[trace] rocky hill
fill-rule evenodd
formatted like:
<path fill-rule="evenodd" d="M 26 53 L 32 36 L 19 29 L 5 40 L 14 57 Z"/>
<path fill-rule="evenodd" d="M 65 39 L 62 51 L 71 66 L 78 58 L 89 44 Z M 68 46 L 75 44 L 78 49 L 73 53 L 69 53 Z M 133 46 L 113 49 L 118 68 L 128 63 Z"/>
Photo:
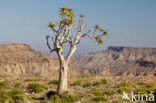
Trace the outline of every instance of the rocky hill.
<path fill-rule="evenodd" d="M 6 75 L 23 76 L 48 76 L 46 77 L 58 75 L 58 70 L 59 64 L 57 59 L 46 55 L 40 52 L 38 52 L 32 49 L 29 45 L 23 44 L 1 44 L 0 47 L 0 75 Z"/>
<path fill-rule="evenodd" d="M 136 75 L 134 76 L 141 75 L 156 75 L 156 48 L 150 48 L 132 47 L 123 47 L 111 46 L 113 47 L 109 47 L 107 50 L 100 52 L 94 53 L 87 55 L 82 56 L 73 60 L 72 66 L 78 70 L 82 73 L 87 74 L 91 74 L 110 75 Z"/>

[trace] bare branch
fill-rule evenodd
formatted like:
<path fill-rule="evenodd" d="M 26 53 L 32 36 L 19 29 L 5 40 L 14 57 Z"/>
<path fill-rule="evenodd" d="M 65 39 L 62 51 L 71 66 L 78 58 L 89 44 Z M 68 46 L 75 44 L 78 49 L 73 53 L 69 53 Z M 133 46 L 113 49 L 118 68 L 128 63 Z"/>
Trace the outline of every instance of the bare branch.
<path fill-rule="evenodd" d="M 52 49 L 49 43 L 49 34 L 46 38 L 48 48 L 49 48 L 51 54 L 53 51 L 56 51 L 56 49 Z"/>
<path fill-rule="evenodd" d="M 81 37 L 88 36 L 91 31 L 91 27 L 90 30 L 86 33 L 80 36 Z"/>

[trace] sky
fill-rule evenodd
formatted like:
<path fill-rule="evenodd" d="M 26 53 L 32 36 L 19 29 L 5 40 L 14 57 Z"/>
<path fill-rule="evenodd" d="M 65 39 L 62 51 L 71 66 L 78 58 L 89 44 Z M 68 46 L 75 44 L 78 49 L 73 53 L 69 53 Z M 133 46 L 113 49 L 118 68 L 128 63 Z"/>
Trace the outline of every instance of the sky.
<path fill-rule="evenodd" d="M 103 26 L 109 32 L 110 36 L 105 38 L 105 42 L 102 47 L 113 46 L 127 46 L 150 47 L 156 47 L 156 0 L 0 0 L 0 42 L 14 42 L 31 44 L 40 43 L 45 44 L 45 38 L 46 34 L 51 34 L 51 30 L 47 27 L 50 20 L 53 21 L 57 20 L 59 16 L 58 17 L 59 11 L 59 7 L 66 6 L 73 9 L 76 15 L 83 14 L 85 15 L 85 20 L 88 25 L 93 26 L 95 24 L 99 24 Z M 82 43 L 96 46 L 89 40 L 83 39 Z"/>

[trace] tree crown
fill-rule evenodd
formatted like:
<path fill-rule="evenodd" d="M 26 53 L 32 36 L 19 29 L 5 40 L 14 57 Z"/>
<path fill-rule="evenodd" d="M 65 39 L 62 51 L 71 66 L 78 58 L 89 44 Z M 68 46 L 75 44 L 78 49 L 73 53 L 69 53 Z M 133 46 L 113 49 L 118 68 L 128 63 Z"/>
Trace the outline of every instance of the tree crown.
<path fill-rule="evenodd" d="M 71 48 L 73 46 L 79 44 L 80 40 L 80 38 L 85 37 L 87 37 L 86 36 L 90 38 L 95 42 L 99 44 L 103 44 L 104 42 L 104 36 L 108 36 L 108 32 L 104 29 L 103 29 L 101 25 L 96 25 L 92 28 L 89 29 L 88 32 L 82 34 L 82 31 L 83 33 L 85 28 L 86 30 L 87 26 L 83 18 L 84 18 L 84 15 L 82 14 L 79 15 L 79 18 L 78 25 L 76 26 L 74 18 L 75 18 L 75 15 L 72 9 L 67 7 L 63 7 L 59 8 L 59 13 L 60 19 L 58 21 L 54 22 L 50 21 L 48 27 L 51 28 L 54 33 L 53 37 L 52 35 L 53 47 L 54 49 L 51 48 L 48 41 L 49 35 L 47 37 L 47 42 L 48 46 L 51 51 L 55 51 L 61 48 L 62 48 L 63 44 L 67 43 L 67 41 L 70 45 Z"/>

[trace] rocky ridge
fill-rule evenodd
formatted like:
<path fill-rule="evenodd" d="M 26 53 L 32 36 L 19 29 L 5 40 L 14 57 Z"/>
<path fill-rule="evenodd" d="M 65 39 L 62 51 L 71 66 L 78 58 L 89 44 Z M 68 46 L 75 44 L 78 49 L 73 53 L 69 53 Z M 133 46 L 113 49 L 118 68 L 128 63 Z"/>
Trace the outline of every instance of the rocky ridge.
<path fill-rule="evenodd" d="M 134 47 L 110 46 L 107 50 L 100 52 L 94 53 L 87 55 L 85 55 L 75 59 L 72 64 L 74 68 L 75 68 L 84 74 L 91 74 L 110 75 L 136 75 L 134 76 L 141 75 L 156 75 L 156 48 L 150 48 Z"/>
<path fill-rule="evenodd" d="M 58 73 L 55 72 L 57 71 L 59 66 L 58 64 L 58 60 L 54 58 L 48 56 L 40 52 L 38 52 L 32 49 L 29 45 L 25 44 L 2 44 L 4 45 L 0 45 L 0 75 L 6 75 L 23 76 L 52 76 Z"/>

